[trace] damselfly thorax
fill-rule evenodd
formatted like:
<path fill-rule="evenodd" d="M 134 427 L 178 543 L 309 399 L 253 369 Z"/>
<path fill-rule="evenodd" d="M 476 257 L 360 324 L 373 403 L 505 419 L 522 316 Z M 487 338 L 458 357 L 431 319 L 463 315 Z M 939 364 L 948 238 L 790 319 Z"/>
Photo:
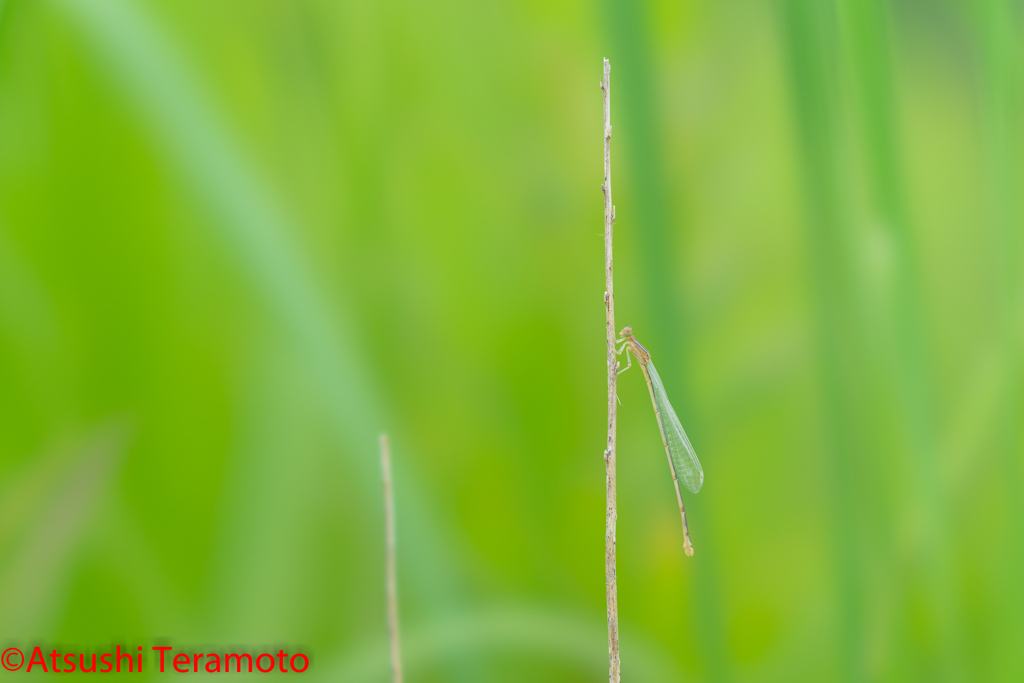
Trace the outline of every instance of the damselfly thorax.
<path fill-rule="evenodd" d="M 624 348 L 628 347 L 631 354 L 636 357 L 640 364 L 646 366 L 650 361 L 650 353 L 633 336 L 631 327 L 625 327 L 620 333 L 620 338 L 619 340 L 622 344 L 617 353 L 621 354 Z M 630 363 L 629 356 L 627 354 L 627 362 Z"/>

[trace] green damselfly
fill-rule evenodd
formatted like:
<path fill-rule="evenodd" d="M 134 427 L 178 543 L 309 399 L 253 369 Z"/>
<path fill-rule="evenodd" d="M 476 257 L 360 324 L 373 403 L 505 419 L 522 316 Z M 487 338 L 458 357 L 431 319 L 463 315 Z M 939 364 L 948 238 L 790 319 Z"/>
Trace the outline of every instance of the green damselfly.
<path fill-rule="evenodd" d="M 620 373 L 631 367 L 631 355 L 637 358 L 646 379 L 664 446 L 666 450 L 682 520 L 684 536 L 684 550 L 687 556 L 693 556 L 693 548 L 689 537 L 686 513 L 679 486 L 680 479 L 690 492 L 697 493 L 702 486 L 704 477 L 702 468 L 694 450 L 668 398 L 662 381 L 651 359 L 650 354 L 634 337 L 631 327 L 625 327 L 620 333 L 618 354 L 626 351 L 628 365 L 618 372 Z"/>

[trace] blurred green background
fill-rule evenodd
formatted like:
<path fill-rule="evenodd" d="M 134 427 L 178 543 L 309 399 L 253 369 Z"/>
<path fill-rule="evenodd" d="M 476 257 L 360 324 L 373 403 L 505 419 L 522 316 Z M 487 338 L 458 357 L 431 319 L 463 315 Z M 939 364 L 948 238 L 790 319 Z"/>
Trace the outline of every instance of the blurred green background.
<path fill-rule="evenodd" d="M 383 580 L 383 521 L 376 434 L 393 436 L 403 640 L 407 681 L 598 681 L 606 675 L 603 546 L 605 392 L 601 167 L 601 57 L 612 58 L 617 317 L 650 349 L 706 470 L 704 490 L 686 499 L 696 556 L 685 559 L 670 477 L 641 373 L 620 380 L 618 565 L 623 681 L 998 681 L 1024 678 L 1024 474 L 1022 467 L 1020 213 L 1024 5 L 1006 0 L 530 2 L 267 0 L 0 0 L 0 640 L 93 648 L 115 643 L 300 647 L 314 656 L 307 678 L 329 681 L 388 681 Z"/>

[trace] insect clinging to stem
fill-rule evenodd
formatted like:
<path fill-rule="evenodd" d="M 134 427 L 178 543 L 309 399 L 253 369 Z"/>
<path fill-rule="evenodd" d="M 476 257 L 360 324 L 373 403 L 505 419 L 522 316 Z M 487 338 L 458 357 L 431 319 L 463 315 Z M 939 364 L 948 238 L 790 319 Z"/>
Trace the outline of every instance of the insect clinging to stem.
<path fill-rule="evenodd" d="M 690 492 L 696 493 L 701 489 L 704 477 L 702 468 L 694 450 L 668 398 L 662 381 L 651 359 L 649 351 L 639 343 L 633 335 L 632 328 L 627 326 L 622 329 L 619 341 L 622 345 L 615 353 L 620 354 L 626 352 L 627 366 L 618 371 L 619 375 L 631 367 L 631 355 L 636 358 L 646 379 L 662 439 L 667 454 L 681 516 L 684 536 L 684 551 L 688 557 L 693 555 L 693 548 L 689 535 L 685 509 L 679 486 L 680 479 Z"/>

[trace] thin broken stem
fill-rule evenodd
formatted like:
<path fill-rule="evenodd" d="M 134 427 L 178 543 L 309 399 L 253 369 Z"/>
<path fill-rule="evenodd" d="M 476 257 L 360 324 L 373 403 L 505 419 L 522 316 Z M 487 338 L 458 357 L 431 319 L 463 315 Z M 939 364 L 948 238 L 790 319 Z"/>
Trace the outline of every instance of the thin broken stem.
<path fill-rule="evenodd" d="M 618 369 L 616 358 L 613 279 L 612 237 L 615 211 L 612 201 L 610 152 L 611 142 L 610 92 L 610 62 L 605 58 L 602 83 L 604 120 L 604 181 L 602 187 L 604 198 L 605 269 L 606 283 L 605 295 L 608 390 L 608 423 L 607 442 L 604 458 L 606 466 L 606 525 L 605 548 L 606 591 L 609 649 L 609 683 L 620 683 L 616 564 L 616 525 L 617 519 L 616 496 L 616 388 Z"/>
<path fill-rule="evenodd" d="M 386 583 L 387 614 L 392 676 L 392 683 L 402 683 L 402 671 L 399 641 L 399 634 L 395 546 L 394 507 L 393 500 L 389 441 L 387 435 L 382 433 L 380 437 L 380 452 L 382 471 L 385 509 Z"/>

